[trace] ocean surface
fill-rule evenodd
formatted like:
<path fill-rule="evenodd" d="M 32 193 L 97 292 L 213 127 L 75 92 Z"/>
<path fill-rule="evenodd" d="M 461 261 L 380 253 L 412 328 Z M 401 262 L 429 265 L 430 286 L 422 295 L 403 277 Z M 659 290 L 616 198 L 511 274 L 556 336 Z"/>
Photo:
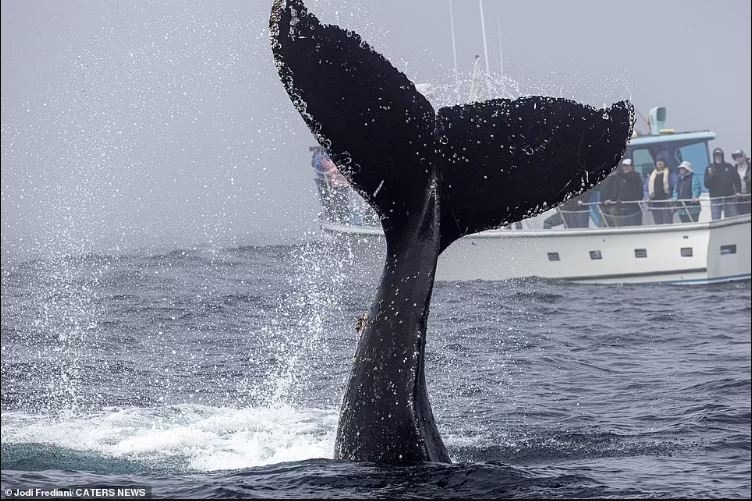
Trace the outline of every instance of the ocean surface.
<path fill-rule="evenodd" d="M 332 461 L 339 406 L 356 344 L 355 321 L 368 308 L 375 289 L 372 270 L 364 270 L 351 250 L 323 240 L 297 245 L 178 250 L 110 256 L 100 255 L 6 263 L 2 271 L 2 488 L 147 486 L 155 496 L 332 498 L 339 497 L 750 497 L 750 282 L 688 287 L 653 285 L 581 285 L 536 279 L 499 282 L 436 283 L 429 324 L 426 377 L 434 414 L 454 464 L 388 465 Z"/>

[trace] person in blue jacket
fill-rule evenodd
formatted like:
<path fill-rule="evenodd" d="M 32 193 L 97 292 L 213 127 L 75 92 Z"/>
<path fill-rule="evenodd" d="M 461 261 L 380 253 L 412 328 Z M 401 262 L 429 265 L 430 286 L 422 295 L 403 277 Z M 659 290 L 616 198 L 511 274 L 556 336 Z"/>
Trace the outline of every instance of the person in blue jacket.
<path fill-rule="evenodd" d="M 702 185 L 699 179 L 695 176 L 692 163 L 688 161 L 684 161 L 678 166 L 679 176 L 675 185 L 673 197 L 677 210 L 681 222 L 697 222 L 701 211 L 701 207 L 699 199 L 702 189 Z"/>

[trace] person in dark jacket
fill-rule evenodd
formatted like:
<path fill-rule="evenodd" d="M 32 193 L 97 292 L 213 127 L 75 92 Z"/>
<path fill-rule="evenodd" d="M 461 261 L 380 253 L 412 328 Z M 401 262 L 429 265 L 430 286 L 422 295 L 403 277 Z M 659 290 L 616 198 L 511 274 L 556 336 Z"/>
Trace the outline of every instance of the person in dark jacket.
<path fill-rule="evenodd" d="M 736 204 L 736 196 L 740 195 L 741 185 L 739 177 L 736 173 L 735 168 L 725 161 L 723 149 L 719 148 L 713 149 L 713 161 L 706 169 L 704 180 L 704 184 L 708 188 L 711 201 L 711 215 L 713 220 L 721 219 L 721 217 L 732 217 L 737 215 Z"/>
<path fill-rule="evenodd" d="M 614 227 L 619 225 L 619 213 L 620 207 L 615 200 L 618 189 L 617 173 L 622 169 L 618 168 L 609 174 L 605 180 L 600 185 L 600 209 L 603 216 L 603 225 L 607 227 Z"/>
<path fill-rule="evenodd" d="M 642 224 L 642 213 L 639 203 L 643 195 L 643 183 L 640 174 L 635 171 L 632 160 L 628 158 L 623 160 L 615 175 L 609 177 L 600 193 L 603 200 L 604 214 L 609 226 L 630 226 Z"/>
<path fill-rule="evenodd" d="M 592 195 L 591 191 L 583 192 L 581 195 L 572 198 L 560 205 L 556 213 L 544 220 L 543 225 L 544 229 L 547 229 L 564 224 L 566 228 L 588 228 L 590 220 L 590 209 L 588 203 Z"/>
<path fill-rule="evenodd" d="M 741 195 L 737 209 L 738 214 L 750 214 L 750 185 L 751 183 L 750 176 L 752 168 L 750 166 L 750 160 L 742 150 L 738 150 L 732 154 L 732 158 L 735 161 L 736 173 L 740 181 L 740 191 Z"/>
<path fill-rule="evenodd" d="M 591 194 L 589 190 L 576 197 L 562 204 L 560 209 L 564 220 L 568 228 L 586 228 L 589 226 L 590 216 L 590 209 L 588 203 L 590 202 Z"/>
<path fill-rule="evenodd" d="M 673 213 L 667 200 L 671 198 L 673 191 L 668 168 L 664 160 L 657 160 L 655 164 L 655 168 L 648 177 L 648 195 L 649 203 L 655 224 L 670 224 L 673 220 Z"/>
<path fill-rule="evenodd" d="M 701 206 L 699 200 L 702 189 L 699 179 L 694 175 L 694 171 L 692 163 L 688 161 L 683 161 L 679 166 L 679 171 L 680 175 L 676 183 L 674 193 L 674 197 L 679 218 L 683 222 L 697 222 L 701 211 Z"/>

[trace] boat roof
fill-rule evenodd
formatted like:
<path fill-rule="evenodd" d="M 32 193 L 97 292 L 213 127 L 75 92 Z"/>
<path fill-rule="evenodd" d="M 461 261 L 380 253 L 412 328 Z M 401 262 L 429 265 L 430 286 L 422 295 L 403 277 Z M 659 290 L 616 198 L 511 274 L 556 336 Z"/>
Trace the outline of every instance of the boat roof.
<path fill-rule="evenodd" d="M 716 135 L 714 132 L 708 131 L 694 131 L 690 132 L 684 132 L 655 135 L 646 135 L 633 137 L 630 141 L 630 146 L 634 147 L 680 141 L 705 141 L 715 139 Z"/>

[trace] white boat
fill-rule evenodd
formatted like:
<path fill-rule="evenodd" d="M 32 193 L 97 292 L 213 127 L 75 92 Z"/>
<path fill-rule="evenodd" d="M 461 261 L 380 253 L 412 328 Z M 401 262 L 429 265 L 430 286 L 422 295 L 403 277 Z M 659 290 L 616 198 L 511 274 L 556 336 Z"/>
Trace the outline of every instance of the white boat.
<path fill-rule="evenodd" d="M 588 203 L 591 216 L 587 228 L 544 229 L 543 222 L 559 208 L 505 228 L 486 231 L 464 237 L 452 244 L 440 257 L 436 279 L 449 281 L 496 280 L 529 277 L 538 277 L 586 283 L 642 283 L 701 284 L 750 279 L 751 247 L 750 214 L 710 221 L 710 200 L 705 192 L 700 199 L 701 209 L 697 222 L 679 222 L 680 209 L 668 208 L 675 215 L 673 224 L 654 225 L 650 209 L 646 202 L 639 202 L 645 224 L 637 226 L 608 227 L 599 202 Z M 708 131 L 676 133 L 664 128 L 665 109 L 655 107 L 651 112 L 651 134 L 633 138 L 624 157 L 631 158 L 644 180 L 653 167 L 655 157 L 667 158 L 670 166 L 689 159 L 696 167 L 695 175 L 702 179 L 709 161 L 708 144 L 716 135 Z M 381 227 L 359 198 L 353 193 L 347 217 L 337 222 L 323 218 L 320 224 L 324 231 L 341 239 L 367 269 L 380 270 L 384 258 L 385 244 Z M 740 207 L 749 207 L 748 199 L 733 201 Z"/>
<path fill-rule="evenodd" d="M 491 281 L 527 277 L 539 277 L 587 283 L 637 283 L 660 282 L 676 284 L 701 284 L 750 279 L 750 215 L 745 215 L 716 221 L 617 228 L 542 230 L 531 229 L 487 231 L 465 237 L 452 244 L 440 257 L 436 279 L 450 281 L 487 280 Z M 381 229 L 321 222 L 322 229 L 347 240 L 349 248 L 362 259 L 379 262 L 383 260 L 385 246 Z"/>

